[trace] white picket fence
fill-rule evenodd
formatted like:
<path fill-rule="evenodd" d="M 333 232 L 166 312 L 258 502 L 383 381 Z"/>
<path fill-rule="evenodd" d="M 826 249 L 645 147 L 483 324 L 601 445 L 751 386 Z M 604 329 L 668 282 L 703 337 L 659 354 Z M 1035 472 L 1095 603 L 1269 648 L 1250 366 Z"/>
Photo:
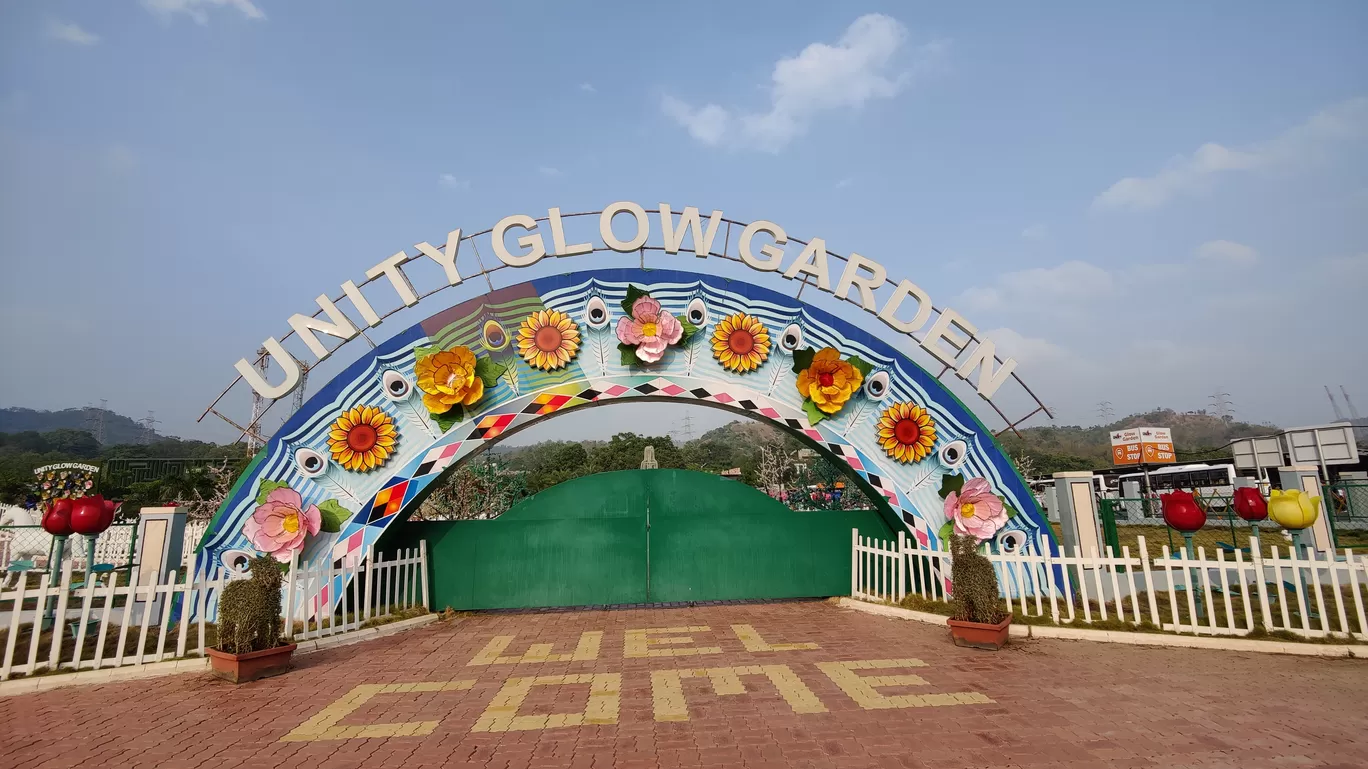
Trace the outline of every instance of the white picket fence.
<path fill-rule="evenodd" d="M 1237 550 L 1229 557 L 1220 549 L 1209 559 L 1203 547 L 1190 556 L 1184 548 L 1173 554 L 1165 545 L 1159 558 L 1150 558 L 1143 536 L 1137 539 L 1137 556 L 1126 546 L 1118 556 L 1108 546 L 1105 555 L 1052 555 L 1048 541 L 1041 539 L 1038 553 L 998 553 L 987 555 L 998 576 L 1000 592 L 1007 610 L 1026 617 L 1048 617 L 1055 623 L 1119 620 L 1182 633 L 1241 636 L 1261 627 L 1266 631 L 1287 631 L 1307 638 L 1338 634 L 1368 640 L 1368 558 L 1347 548 L 1340 553 L 1297 552 L 1295 547 L 1271 547 L 1271 558 L 1261 556 L 1258 539 L 1250 538 L 1249 557 Z M 852 598 L 899 603 L 909 592 L 930 600 L 947 601 L 953 595 L 950 552 L 924 549 L 900 532 L 897 542 L 865 538 L 852 530 Z"/>
<path fill-rule="evenodd" d="M 429 609 L 426 542 L 420 540 L 419 547 L 402 550 L 388 561 L 371 550 L 366 558 L 346 557 L 338 567 L 329 559 L 301 567 L 292 557 L 290 574 L 298 576 L 285 584 L 282 605 L 287 632 L 296 640 L 308 640 L 358 629 L 369 619 L 421 605 Z M 296 621 L 303 626 L 298 632 L 293 629 Z"/>
<path fill-rule="evenodd" d="M 193 554 L 187 568 L 169 571 L 157 582 L 142 581 L 137 569 L 132 570 L 125 586 L 112 576 L 73 584 L 73 562 L 66 561 L 55 585 L 47 573 L 34 588 L 21 579 L 13 590 L 0 591 L 0 627 L 7 631 L 0 666 L 0 680 L 41 670 L 82 670 L 141 665 L 179 657 L 204 655 L 208 625 L 219 595 L 228 581 L 247 577 L 218 567 L 209 574 L 197 569 L 199 554 Z M 388 560 L 372 552 L 366 560 L 338 567 L 330 560 L 302 564 L 294 562 L 281 590 L 285 635 L 298 642 L 357 630 L 368 620 L 419 605 L 428 608 L 427 559 L 425 542 L 418 548 L 403 551 Z M 55 626 L 51 632 L 32 632 L 35 621 L 49 604 L 55 604 Z"/>
<path fill-rule="evenodd" d="M 0 568 L 8 567 L 15 560 L 32 560 L 38 568 L 46 568 L 53 538 L 39 526 L 0 526 Z M 97 564 L 126 565 L 134 554 L 133 547 L 137 524 L 119 524 L 110 527 L 96 539 L 95 560 Z M 77 535 L 67 538 L 63 558 L 73 562 L 73 569 L 84 572 L 88 555 L 85 537 Z M 183 539 L 183 565 L 188 563 L 208 525 L 207 521 L 186 522 Z"/>

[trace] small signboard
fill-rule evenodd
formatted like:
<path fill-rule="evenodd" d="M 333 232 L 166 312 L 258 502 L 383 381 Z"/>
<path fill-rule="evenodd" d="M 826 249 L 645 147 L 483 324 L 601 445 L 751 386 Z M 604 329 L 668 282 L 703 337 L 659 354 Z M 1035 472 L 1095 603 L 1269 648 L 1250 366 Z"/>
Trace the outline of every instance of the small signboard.
<path fill-rule="evenodd" d="M 1111 431 L 1111 441 L 1113 465 L 1135 465 L 1142 461 L 1140 427 Z"/>
<path fill-rule="evenodd" d="M 1339 424 L 1288 429 L 1284 434 L 1290 459 L 1293 465 L 1310 464 L 1326 465 L 1357 464 L 1359 456 L 1352 425 Z"/>
<path fill-rule="evenodd" d="M 1170 464 L 1176 462 L 1176 456 L 1174 450 L 1170 428 L 1140 427 L 1142 464 Z"/>
<path fill-rule="evenodd" d="M 1231 444 L 1235 467 L 1239 469 L 1248 469 L 1259 471 L 1282 466 L 1284 462 L 1281 440 L 1276 435 L 1238 440 Z"/>

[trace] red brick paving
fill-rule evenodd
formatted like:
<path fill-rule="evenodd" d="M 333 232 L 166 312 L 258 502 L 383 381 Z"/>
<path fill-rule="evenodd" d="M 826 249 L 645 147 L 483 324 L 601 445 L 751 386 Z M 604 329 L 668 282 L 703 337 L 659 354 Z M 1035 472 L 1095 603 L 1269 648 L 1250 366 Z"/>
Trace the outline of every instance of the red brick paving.
<path fill-rule="evenodd" d="M 956 648 L 939 628 L 845 610 L 828 603 L 795 602 L 665 609 L 485 614 L 299 658 L 297 670 L 285 676 L 236 687 L 198 674 L 0 698 L 0 766 L 54 769 L 61 767 L 328 767 L 477 767 L 492 769 L 519 767 L 927 767 L 1361 767 L 1368 766 L 1368 662 L 1036 640 L 1016 643 L 999 654 Z M 622 673 L 619 723 L 495 733 L 471 730 L 506 678 L 569 673 Z M 688 722 L 655 722 L 650 671 L 664 669 L 787 664 L 829 711 L 796 715 L 764 677 L 743 676 L 748 693 L 718 697 L 704 678 L 685 678 Z M 470 690 L 377 695 L 341 721 L 340 726 L 411 721 L 438 721 L 429 735 L 289 743 L 281 738 L 361 684 L 476 680 Z M 881 687 L 883 695 L 982 692 L 994 703 L 865 710 L 817 668 L 816 662 L 910 658 L 927 663 L 912 670 L 860 670 L 862 676 L 915 673 L 929 685 Z M 623 659 L 624 630 L 631 628 L 708 625 L 713 632 L 695 634 L 696 644 L 722 646 L 721 655 Z M 466 665 L 496 634 L 518 636 L 505 654 L 522 654 L 530 643 L 555 643 L 555 653 L 571 652 L 583 631 L 605 631 L 597 660 L 473 666 Z M 589 684 L 532 688 L 517 715 L 583 712 Z M 770 643 L 816 642 L 819 650 L 746 652 L 729 626 L 750 623 Z"/>

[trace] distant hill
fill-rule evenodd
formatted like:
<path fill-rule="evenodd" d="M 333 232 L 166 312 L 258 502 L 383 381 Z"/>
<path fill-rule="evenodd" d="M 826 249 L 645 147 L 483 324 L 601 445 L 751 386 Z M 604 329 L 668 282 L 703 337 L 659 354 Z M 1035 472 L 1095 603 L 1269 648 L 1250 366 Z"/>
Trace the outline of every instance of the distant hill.
<path fill-rule="evenodd" d="M 61 429 L 82 430 L 95 434 L 94 422 L 102 416 L 103 445 L 136 444 L 148 439 L 155 440 L 159 437 L 155 430 L 151 431 L 131 418 L 106 409 L 92 408 L 73 408 L 56 411 L 37 410 L 19 407 L 0 408 L 0 433 L 36 432 L 43 433 Z"/>
<path fill-rule="evenodd" d="M 1279 429 L 1275 426 L 1251 424 L 1200 412 L 1180 413 L 1166 408 L 1146 413 L 1130 415 L 1110 424 L 1090 427 L 1049 425 L 1023 428 L 1021 439 L 1009 434 L 1002 439 L 1009 451 L 1025 449 L 1029 453 L 1068 456 L 1091 461 L 1098 467 L 1110 464 L 1110 432 L 1131 427 L 1146 426 L 1171 428 L 1179 461 L 1194 461 L 1231 455 L 1226 445 L 1240 438 L 1273 433 Z"/>

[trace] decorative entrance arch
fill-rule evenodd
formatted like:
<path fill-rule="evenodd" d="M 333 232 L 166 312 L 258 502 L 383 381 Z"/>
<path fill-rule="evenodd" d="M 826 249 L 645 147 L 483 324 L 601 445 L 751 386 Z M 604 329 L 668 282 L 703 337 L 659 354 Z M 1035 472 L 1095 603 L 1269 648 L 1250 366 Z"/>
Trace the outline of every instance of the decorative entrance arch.
<path fill-rule="evenodd" d="M 1011 516 L 1000 533 L 1013 531 L 1014 545 L 1033 551 L 1051 529 L 991 432 L 935 377 L 887 342 L 830 313 L 770 289 L 710 275 L 668 270 L 608 269 L 533 279 L 456 305 L 406 329 L 362 356 L 310 398 L 261 449 L 218 512 L 201 546 L 217 565 L 240 549 L 284 553 L 301 546 L 306 560 L 329 554 L 333 560 L 360 557 L 390 524 L 407 516 L 443 472 L 517 429 L 569 410 L 645 398 L 700 403 L 766 419 L 837 458 L 883 499 L 890 514 L 925 546 L 938 546 L 948 526 L 941 491 L 983 478 L 963 491 L 981 490 L 979 513 L 994 511 L 996 497 Z"/>

